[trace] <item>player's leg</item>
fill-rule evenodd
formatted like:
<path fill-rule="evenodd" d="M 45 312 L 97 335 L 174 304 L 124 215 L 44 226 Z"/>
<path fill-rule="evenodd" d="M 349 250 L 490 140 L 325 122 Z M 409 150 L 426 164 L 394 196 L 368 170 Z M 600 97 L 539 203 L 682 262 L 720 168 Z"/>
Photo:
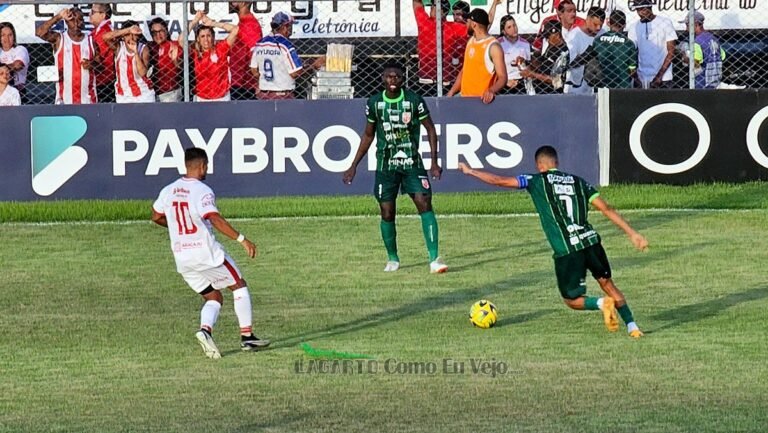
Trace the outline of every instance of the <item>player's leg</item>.
<path fill-rule="evenodd" d="M 408 172 L 404 178 L 402 186 L 403 191 L 409 194 L 420 216 L 423 234 L 429 257 L 431 273 L 443 273 L 449 270 L 447 266 L 439 255 L 439 233 L 437 221 L 432 206 L 431 198 L 432 196 L 432 190 L 428 175 L 425 170 L 416 170 Z"/>
<path fill-rule="evenodd" d="M 221 266 L 205 272 L 214 283 L 214 288 L 228 288 L 232 293 L 235 313 L 238 321 L 241 339 L 241 349 L 248 350 L 269 346 L 270 342 L 259 338 L 253 335 L 252 330 L 252 308 L 250 296 L 247 285 L 235 263 L 227 254 Z"/>
<path fill-rule="evenodd" d="M 587 265 L 593 276 L 598 283 L 602 291 L 609 297 L 614 300 L 615 307 L 622 319 L 628 327 L 631 334 L 634 329 L 640 332 L 634 321 L 632 313 L 626 302 L 625 296 L 616 286 L 612 280 L 612 273 L 609 261 L 604 249 L 601 244 L 597 244 L 588 248 L 587 259 Z"/>
<path fill-rule="evenodd" d="M 191 288 L 203 297 L 204 302 L 200 312 L 200 329 L 196 332 L 195 336 L 206 356 L 213 359 L 220 359 L 220 353 L 212 337 L 212 331 L 218 318 L 221 308 L 223 300 L 221 292 L 213 288 L 206 277 L 196 272 L 184 272 L 182 275 Z"/>
<path fill-rule="evenodd" d="M 602 311 L 606 327 L 611 331 L 615 331 L 618 326 L 613 300 L 611 297 L 590 297 L 586 296 L 586 273 L 587 269 L 586 254 L 584 250 L 582 250 L 560 257 L 555 258 L 555 270 L 559 289 L 564 303 L 570 308 L 575 310 Z"/>
<path fill-rule="evenodd" d="M 400 263 L 397 247 L 396 216 L 396 201 L 400 180 L 399 175 L 391 171 L 377 171 L 374 188 L 374 194 L 379 204 L 381 213 L 380 230 L 383 242 L 387 252 L 387 262 L 384 271 L 389 272 L 398 271 Z"/>

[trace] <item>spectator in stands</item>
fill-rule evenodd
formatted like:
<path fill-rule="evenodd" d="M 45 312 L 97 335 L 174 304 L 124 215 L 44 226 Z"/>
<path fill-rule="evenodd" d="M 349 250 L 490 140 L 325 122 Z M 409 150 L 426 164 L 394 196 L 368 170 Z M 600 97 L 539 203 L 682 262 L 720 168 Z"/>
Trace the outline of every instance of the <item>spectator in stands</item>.
<path fill-rule="evenodd" d="M 0 25 L 0 63 L 8 65 L 12 73 L 12 83 L 21 96 L 22 103 L 27 104 L 25 87 L 29 64 L 30 60 L 28 50 L 23 46 L 17 45 L 16 32 L 12 23 L 3 21 Z"/>
<path fill-rule="evenodd" d="M 605 21 L 606 14 L 604 9 L 595 6 L 590 8 L 587 13 L 587 17 L 583 26 L 573 29 L 570 35 L 570 42 L 567 42 L 571 62 L 579 55 L 585 52 L 592 44 L 596 36 L 603 32 L 602 26 Z M 585 78 L 585 65 L 581 65 L 576 67 L 571 66 L 566 74 L 566 82 L 564 86 L 563 92 L 573 94 L 590 94 L 594 92 L 593 88 Z"/>
<path fill-rule="evenodd" d="M 239 30 L 237 38 L 230 51 L 230 65 L 232 84 L 231 92 L 233 100 L 251 100 L 256 98 L 256 92 L 258 88 L 258 81 L 250 71 L 250 63 L 253 49 L 258 41 L 262 39 L 262 29 L 258 21 L 251 12 L 252 2 L 229 2 L 229 13 L 237 13 Z"/>
<path fill-rule="evenodd" d="M 8 64 L 0 63 L 0 106 L 17 106 L 21 105 L 21 98 L 19 92 L 10 83 L 12 79 L 12 67 Z"/>
<path fill-rule="evenodd" d="M 563 93 L 563 87 L 565 79 L 565 74 L 568 68 L 569 58 L 568 48 L 561 32 L 562 27 L 560 21 L 548 21 L 544 27 L 542 37 L 546 38 L 547 43 L 546 48 L 543 54 L 539 56 L 534 56 L 531 67 L 521 71 L 522 77 L 533 79 L 535 84 L 537 94 L 550 94 Z"/>
<path fill-rule="evenodd" d="M 114 52 L 108 43 L 103 39 L 103 35 L 114 30 L 111 20 L 112 10 L 110 3 L 93 3 L 91 7 L 89 19 L 94 28 L 91 34 L 95 42 L 98 46 L 100 54 L 100 61 L 95 64 L 94 70 L 98 101 L 101 103 L 115 103 L 115 79 Z"/>
<path fill-rule="evenodd" d="M 464 97 L 481 97 L 483 103 L 488 104 L 494 100 L 495 96 L 507 83 L 507 72 L 505 64 L 504 53 L 496 38 L 488 34 L 489 16 L 485 10 L 476 8 L 468 16 L 467 24 L 471 38 L 468 42 L 465 52 L 463 67 L 447 96 L 452 96 L 459 93 Z"/>
<path fill-rule="evenodd" d="M 660 88 L 671 88 L 673 84 L 673 69 L 672 62 L 674 55 L 677 36 L 672 20 L 667 17 L 655 15 L 652 10 L 654 0 L 635 0 L 629 4 L 637 13 L 640 19 L 628 29 L 628 37 L 638 46 L 638 77 L 643 87 Z"/>
<path fill-rule="evenodd" d="M 614 10 L 609 17 L 608 21 L 609 31 L 597 36 L 586 52 L 573 59 L 572 66 L 585 65 L 594 59 L 598 62 L 600 74 L 600 82 L 599 87 L 616 88 L 632 88 L 636 77 L 637 61 L 637 47 L 627 36 L 624 32 L 626 21 L 626 15 L 620 10 Z"/>
<path fill-rule="evenodd" d="M 142 30 L 136 21 L 128 20 L 123 22 L 120 30 L 109 32 L 103 35 L 104 40 L 115 54 L 114 64 L 116 80 L 114 84 L 116 103 L 148 103 L 155 102 L 155 93 L 151 81 L 147 75 L 150 64 L 150 52 L 145 43 Z"/>
<path fill-rule="evenodd" d="M 577 10 L 573 0 L 555 0 L 554 5 L 557 11 L 555 15 L 549 16 L 543 19 L 538 36 L 534 40 L 532 46 L 533 50 L 541 53 L 545 51 L 547 47 L 547 38 L 542 36 L 544 32 L 545 27 L 548 22 L 556 21 L 561 23 L 561 35 L 567 44 L 570 40 L 572 31 L 584 25 L 585 21 L 576 15 Z"/>
<path fill-rule="evenodd" d="M 417 26 L 417 50 L 419 63 L 418 70 L 419 93 L 426 96 L 436 96 L 438 67 L 436 21 L 437 7 L 433 6 L 428 14 L 422 0 L 413 0 L 412 6 Z M 442 35 L 442 86 L 449 86 L 456 78 L 460 69 L 460 55 L 464 55 L 462 48 L 466 43 L 468 37 L 466 23 L 449 24 L 447 17 L 451 9 L 450 0 L 440 0 Z M 463 10 L 460 6 L 459 11 Z"/>
<path fill-rule="evenodd" d="M 76 7 L 64 9 L 42 24 L 36 30 L 36 36 L 52 44 L 54 53 L 54 61 L 58 74 L 58 81 L 56 87 L 56 104 L 92 104 L 97 102 L 97 96 L 93 68 L 100 60 L 98 45 L 95 44 L 91 36 L 83 32 L 84 26 L 84 17 L 82 11 Z M 66 25 L 66 30 L 59 32 L 52 31 L 52 27 L 62 19 Z"/>
<path fill-rule="evenodd" d="M 721 81 L 722 75 L 722 63 L 725 59 L 726 55 L 725 51 L 721 48 L 719 41 L 713 34 L 704 29 L 704 24 L 705 16 L 697 10 L 694 14 L 694 34 L 695 34 L 693 55 L 694 61 L 695 89 L 713 89 L 718 87 Z M 689 20 L 687 17 L 679 22 L 686 24 L 686 36 L 689 32 Z M 689 60 L 688 57 L 684 55 L 683 59 L 686 64 Z"/>
<path fill-rule="evenodd" d="M 266 100 L 283 99 L 294 99 L 295 81 L 306 70 L 290 38 L 294 21 L 293 17 L 283 12 L 278 12 L 273 17 L 270 25 L 273 32 L 256 43 L 250 65 L 252 74 L 258 79 L 258 87 L 257 98 Z M 321 56 L 316 59 L 310 68 L 316 69 L 325 64 L 325 57 Z"/>
<path fill-rule="evenodd" d="M 506 15 L 501 18 L 500 26 L 501 36 L 498 40 L 504 53 L 504 59 L 507 72 L 507 81 L 505 86 L 500 93 L 505 94 L 525 94 L 526 90 L 522 80 L 521 71 L 519 66 L 530 62 L 531 58 L 531 46 L 526 40 L 519 36 L 518 29 L 515 19 L 512 15 Z"/>
<path fill-rule="evenodd" d="M 155 17 L 149 23 L 152 40 L 148 45 L 150 50 L 150 62 L 153 67 L 153 75 L 152 79 L 158 102 L 178 102 L 182 100 L 181 79 L 182 50 L 178 42 L 170 40 L 167 21 L 161 17 Z"/>
<path fill-rule="evenodd" d="M 190 44 L 190 55 L 193 61 L 195 76 L 195 92 L 194 101 L 198 102 L 219 101 L 231 101 L 230 90 L 230 74 L 228 58 L 229 52 L 237 37 L 239 29 L 237 25 L 215 21 L 206 16 L 204 12 L 198 10 L 194 19 L 190 21 L 188 31 L 192 31 L 196 26 L 195 41 Z M 214 28 L 219 28 L 228 32 L 227 39 L 216 42 Z M 186 39 L 186 31 L 179 35 L 179 44 Z"/>

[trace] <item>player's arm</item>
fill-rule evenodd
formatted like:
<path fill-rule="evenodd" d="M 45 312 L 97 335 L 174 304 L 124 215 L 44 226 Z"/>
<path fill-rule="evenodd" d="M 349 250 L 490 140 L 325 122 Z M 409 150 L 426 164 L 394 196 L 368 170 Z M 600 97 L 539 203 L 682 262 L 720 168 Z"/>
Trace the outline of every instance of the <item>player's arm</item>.
<path fill-rule="evenodd" d="M 491 59 L 494 65 L 495 77 L 494 81 L 488 90 L 485 91 L 481 100 L 486 104 L 491 103 L 494 99 L 496 94 L 503 89 L 507 81 L 507 73 L 503 50 L 498 42 L 494 42 L 490 49 L 490 53 Z"/>
<path fill-rule="evenodd" d="M 638 232 L 631 227 L 627 221 L 604 200 L 598 196 L 591 199 L 591 204 L 597 209 L 607 218 L 626 233 L 635 247 L 641 251 L 648 251 L 648 241 Z"/>
<path fill-rule="evenodd" d="M 438 159 L 438 145 L 436 129 L 430 115 L 429 115 L 421 120 L 421 124 L 425 127 L 430 148 L 431 166 L 429 171 L 433 179 L 440 179 L 441 177 L 442 169 L 439 164 Z"/>
<path fill-rule="evenodd" d="M 57 45 L 60 37 L 59 33 L 52 31 L 53 26 L 60 21 L 69 18 L 71 15 L 71 10 L 67 8 L 61 11 L 39 26 L 35 32 L 36 36 L 52 44 Z"/>
<path fill-rule="evenodd" d="M 480 170 L 470 168 L 467 164 L 462 162 L 463 163 L 459 163 L 459 168 L 461 172 L 467 175 L 475 177 L 488 184 L 502 187 L 519 189 L 521 184 L 518 177 L 510 177 L 500 176 Z"/>
<path fill-rule="evenodd" d="M 344 172 L 343 181 L 346 184 L 350 184 L 354 178 L 356 173 L 356 168 L 361 160 L 365 157 L 374 139 L 376 130 L 374 122 L 371 122 L 369 118 L 363 132 L 358 150 L 349 169 Z"/>
<path fill-rule="evenodd" d="M 167 227 L 167 221 L 166 217 L 164 213 L 161 213 L 157 212 L 153 207 L 152 212 L 151 221 L 154 223 L 159 225 L 163 227 Z"/>
<path fill-rule="evenodd" d="M 247 252 L 249 257 L 254 258 L 257 253 L 256 245 L 245 237 L 242 233 L 236 231 L 226 219 L 218 213 L 212 213 L 205 216 L 217 230 L 226 236 L 241 243 Z"/>

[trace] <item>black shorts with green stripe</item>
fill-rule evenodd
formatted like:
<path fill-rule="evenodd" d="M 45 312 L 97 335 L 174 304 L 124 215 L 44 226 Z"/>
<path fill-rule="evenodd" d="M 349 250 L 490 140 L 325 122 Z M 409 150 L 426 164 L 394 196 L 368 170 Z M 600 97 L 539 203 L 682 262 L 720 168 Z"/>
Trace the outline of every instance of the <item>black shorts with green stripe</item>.
<path fill-rule="evenodd" d="M 431 195 L 431 186 L 427 172 L 424 168 L 418 169 L 408 169 L 386 170 L 376 171 L 374 189 L 374 194 L 379 203 L 384 202 L 395 202 L 399 192 L 407 194 L 413 194 L 418 193 L 427 195 Z"/>
<path fill-rule="evenodd" d="M 611 278 L 611 268 L 605 251 L 601 244 L 599 243 L 583 249 L 554 259 L 558 286 L 562 297 L 566 299 L 576 299 L 586 294 L 586 273 L 588 269 L 595 279 L 606 278 Z"/>

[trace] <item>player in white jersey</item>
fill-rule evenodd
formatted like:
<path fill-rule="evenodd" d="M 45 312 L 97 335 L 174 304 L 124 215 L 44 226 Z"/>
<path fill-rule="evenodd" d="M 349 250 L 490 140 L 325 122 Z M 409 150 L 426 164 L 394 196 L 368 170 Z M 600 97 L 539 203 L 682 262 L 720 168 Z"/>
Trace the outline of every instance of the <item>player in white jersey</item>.
<path fill-rule="evenodd" d="M 84 22 L 82 11 L 75 6 L 61 11 L 36 29 L 36 35 L 42 39 L 52 44 L 54 48 L 54 60 L 59 76 L 58 82 L 56 86 L 56 104 L 91 104 L 97 102 L 95 79 L 92 69 L 100 60 L 98 46 L 94 44 L 91 36 L 83 32 Z M 67 29 L 63 32 L 52 31 L 52 26 L 64 19 Z"/>
<path fill-rule="evenodd" d="M 205 299 L 200 318 L 200 329 L 195 335 L 208 358 L 218 359 L 221 355 L 212 337 L 212 331 L 217 319 L 223 302 L 222 289 L 227 288 L 232 291 L 234 298 L 234 307 L 240 327 L 242 350 L 254 350 L 268 346 L 270 342 L 255 336 L 252 332 L 252 313 L 250 296 L 246 283 L 234 262 L 214 237 L 213 227 L 226 236 L 241 243 L 251 258 L 255 257 L 257 250 L 255 244 L 236 231 L 218 211 L 215 202 L 215 193 L 203 182 L 208 168 L 208 158 L 206 152 L 198 147 L 185 150 L 186 175 L 163 188 L 153 206 L 152 221 L 168 229 L 177 269 L 191 288 Z"/>

